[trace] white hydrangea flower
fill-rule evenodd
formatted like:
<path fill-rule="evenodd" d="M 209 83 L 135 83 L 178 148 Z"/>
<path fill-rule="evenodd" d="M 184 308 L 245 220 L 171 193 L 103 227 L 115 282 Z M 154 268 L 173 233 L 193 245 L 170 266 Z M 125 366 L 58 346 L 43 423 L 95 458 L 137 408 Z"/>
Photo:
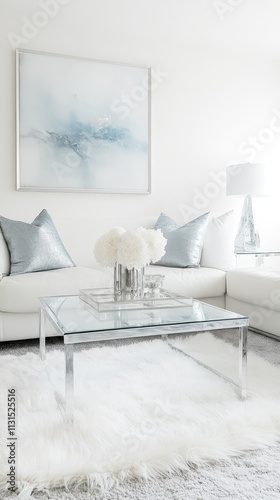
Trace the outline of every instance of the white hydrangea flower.
<path fill-rule="evenodd" d="M 150 257 L 150 262 L 156 262 L 161 259 L 161 258 L 165 253 L 165 248 L 167 241 L 162 232 L 160 229 L 156 230 L 151 229 L 139 228 L 139 230 L 143 232 L 143 236 L 148 246 Z"/>
<path fill-rule="evenodd" d="M 94 253 L 97 260 L 101 265 L 113 267 L 116 262 L 130 269 L 134 268 L 139 269 L 153 262 L 157 262 L 165 254 L 166 239 L 160 230 L 146 229 L 142 227 L 135 230 L 126 231 L 122 228 L 116 227 L 105 234 L 95 243 Z"/>
<path fill-rule="evenodd" d="M 112 229 L 96 241 L 94 249 L 94 254 L 96 259 L 100 264 L 105 266 L 114 267 L 117 260 L 117 254 L 119 242 L 123 234 L 126 232 L 125 229 L 118 227 Z"/>
<path fill-rule="evenodd" d="M 149 264 L 149 254 L 148 247 L 142 235 L 136 230 L 132 230 L 126 232 L 122 237 L 119 243 L 117 255 L 117 262 L 122 265 L 130 269 L 134 268 L 138 269 L 148 264 Z"/>

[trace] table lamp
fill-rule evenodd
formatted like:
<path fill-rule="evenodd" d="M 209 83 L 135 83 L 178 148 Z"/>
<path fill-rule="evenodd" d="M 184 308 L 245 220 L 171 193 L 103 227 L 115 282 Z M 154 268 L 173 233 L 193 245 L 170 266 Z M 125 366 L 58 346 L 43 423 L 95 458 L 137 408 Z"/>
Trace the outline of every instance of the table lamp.
<path fill-rule="evenodd" d="M 260 246 L 260 240 L 259 235 L 255 230 L 252 206 L 252 196 L 268 196 L 270 193 L 269 182 L 267 173 L 263 164 L 257 163 L 247 163 L 243 164 L 231 165 L 226 168 L 226 194 L 229 195 L 244 196 L 244 203 L 241 217 L 237 233 L 234 244 L 234 248 L 235 252 L 247 252 L 257 250 Z"/>

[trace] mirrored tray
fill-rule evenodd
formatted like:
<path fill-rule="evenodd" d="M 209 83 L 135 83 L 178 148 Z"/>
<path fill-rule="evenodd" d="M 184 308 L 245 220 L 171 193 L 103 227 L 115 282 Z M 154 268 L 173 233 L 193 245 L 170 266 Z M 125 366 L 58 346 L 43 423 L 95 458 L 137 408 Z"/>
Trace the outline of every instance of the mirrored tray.
<path fill-rule="evenodd" d="M 99 312 L 103 311 L 118 310 L 148 309 L 159 308 L 184 307 L 188 306 L 191 307 L 193 302 L 192 299 L 172 292 L 164 289 L 159 290 L 156 295 L 146 294 L 143 299 L 139 299 L 127 301 L 115 301 L 113 288 L 97 288 L 93 289 L 81 289 L 79 293 L 79 297 Z"/>

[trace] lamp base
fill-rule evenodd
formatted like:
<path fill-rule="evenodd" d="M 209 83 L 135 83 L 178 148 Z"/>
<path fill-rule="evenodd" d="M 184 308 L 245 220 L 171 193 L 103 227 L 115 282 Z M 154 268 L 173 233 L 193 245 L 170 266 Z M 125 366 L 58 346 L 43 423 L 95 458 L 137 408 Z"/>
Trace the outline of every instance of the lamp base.
<path fill-rule="evenodd" d="M 260 246 L 260 240 L 258 232 L 255 230 L 254 223 L 252 207 L 252 200 L 250 195 L 247 195 L 244 200 L 244 203 L 241 217 L 237 233 L 234 244 L 234 248 L 235 252 L 244 252 L 248 251 L 257 250 Z"/>

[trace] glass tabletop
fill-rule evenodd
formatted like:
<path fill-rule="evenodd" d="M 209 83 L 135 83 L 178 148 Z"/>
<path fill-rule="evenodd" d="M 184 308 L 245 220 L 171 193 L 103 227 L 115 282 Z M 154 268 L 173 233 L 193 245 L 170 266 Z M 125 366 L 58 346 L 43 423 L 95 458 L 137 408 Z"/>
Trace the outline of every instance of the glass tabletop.
<path fill-rule="evenodd" d="M 68 335 L 77 333 L 98 332 L 104 332 L 112 330 L 138 329 L 148 327 L 168 325 L 186 325 L 194 323 L 203 323 L 235 321 L 241 326 L 245 325 L 248 318 L 244 316 L 211 305 L 197 300 L 193 300 L 192 305 L 180 307 L 138 310 L 120 310 L 99 312 L 79 298 L 79 296 L 53 296 L 39 298 L 40 304 L 43 310 L 57 327 L 63 335 Z"/>

